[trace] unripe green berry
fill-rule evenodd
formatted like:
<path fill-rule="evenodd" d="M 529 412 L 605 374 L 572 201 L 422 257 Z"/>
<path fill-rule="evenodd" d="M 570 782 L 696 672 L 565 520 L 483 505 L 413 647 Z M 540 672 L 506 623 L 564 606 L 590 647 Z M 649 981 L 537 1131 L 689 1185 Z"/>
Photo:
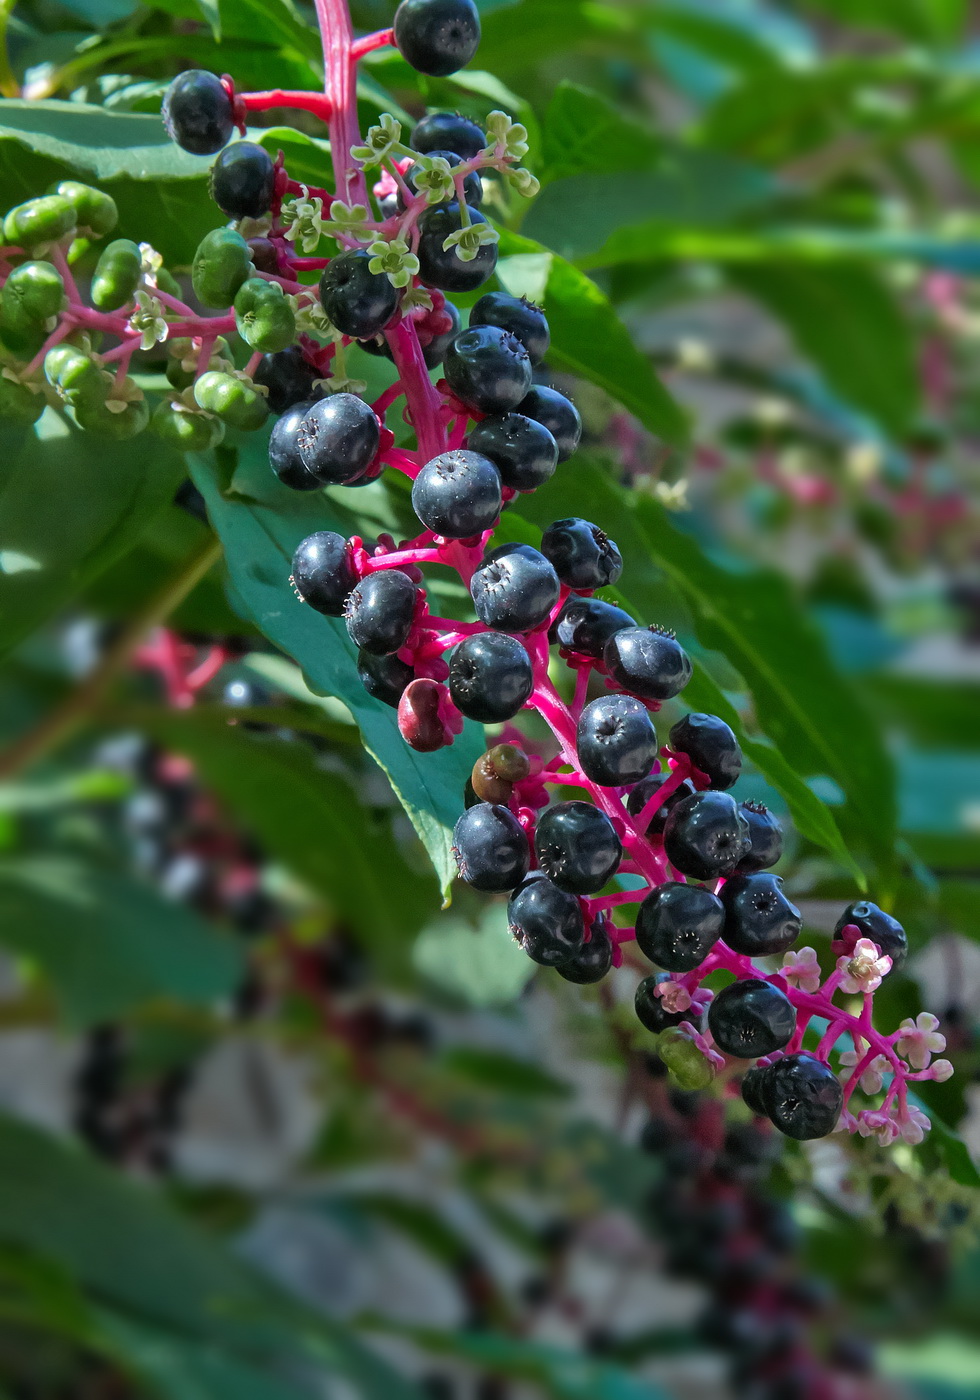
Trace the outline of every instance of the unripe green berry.
<path fill-rule="evenodd" d="M 100 311 L 109 312 L 119 309 L 131 300 L 139 284 L 142 268 L 142 256 L 138 245 L 130 239 L 118 239 L 109 244 L 100 256 L 93 278 L 91 289 L 91 298 L 94 306 Z"/>
<path fill-rule="evenodd" d="M 111 232 L 118 222 L 118 209 L 112 197 L 98 189 L 78 181 L 66 180 L 57 184 L 50 192 L 66 199 L 74 208 L 79 235 L 100 238 Z"/>
<path fill-rule="evenodd" d="M 7 378 L 0 372 L 0 421 L 14 422 L 21 425 L 27 426 L 37 421 L 46 407 L 46 401 L 43 393 L 35 392 L 28 386 Z"/>
<path fill-rule="evenodd" d="M 714 1069 L 706 1057 L 683 1031 L 675 1027 L 671 1027 L 661 1033 L 657 1041 L 657 1052 L 667 1066 L 671 1077 L 679 1088 L 690 1091 L 706 1089 L 714 1077 Z"/>
<path fill-rule="evenodd" d="M 149 407 L 145 398 L 128 402 L 121 412 L 112 412 L 105 403 L 89 405 L 73 405 L 75 420 L 80 428 L 95 435 L 115 440 L 124 440 L 134 437 L 144 430 L 149 420 Z"/>
<path fill-rule="evenodd" d="M 151 425 L 154 431 L 166 442 L 183 452 L 205 451 L 217 445 L 224 438 L 225 428 L 223 422 L 216 417 L 182 410 L 168 400 L 159 405 L 152 416 Z"/>
<path fill-rule="evenodd" d="M 227 308 L 233 301 L 242 284 L 253 270 L 250 249 L 240 234 L 228 228 L 212 230 L 201 242 L 195 253 L 192 265 L 192 284 L 195 295 L 203 305 L 215 308 Z"/>
<path fill-rule="evenodd" d="M 279 284 L 256 277 L 250 277 L 239 288 L 234 301 L 234 314 L 239 334 L 252 349 L 266 353 L 275 353 L 285 349 L 294 342 L 296 331 L 295 315 Z"/>
<path fill-rule="evenodd" d="M 208 371 L 197 380 L 194 387 L 194 397 L 199 407 L 217 416 L 229 426 L 246 431 L 255 430 L 263 426 L 269 411 L 265 397 L 251 384 L 231 374 L 215 371 Z"/>
<path fill-rule="evenodd" d="M 3 222 L 3 234 L 6 243 L 26 247 L 54 243 L 66 235 L 75 227 L 76 215 L 73 205 L 61 195 L 48 195 L 26 201 L 8 212 Z"/>
<path fill-rule="evenodd" d="M 95 363 L 82 350 L 70 345 L 62 344 L 49 351 L 44 360 L 44 373 L 48 381 L 62 400 L 74 408 L 95 409 L 104 405 L 111 381 Z"/>

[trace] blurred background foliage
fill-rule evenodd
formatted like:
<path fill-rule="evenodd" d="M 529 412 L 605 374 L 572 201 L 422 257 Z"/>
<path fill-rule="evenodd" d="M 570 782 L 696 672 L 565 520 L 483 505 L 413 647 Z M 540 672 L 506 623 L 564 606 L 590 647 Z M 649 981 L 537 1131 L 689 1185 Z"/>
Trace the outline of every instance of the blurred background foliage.
<path fill-rule="evenodd" d="M 433 757 L 414 756 L 356 680 L 344 628 L 288 605 L 285 560 L 309 528 L 400 533 L 410 509 L 399 482 L 292 498 L 268 475 L 263 442 L 244 438 L 190 464 L 152 441 L 95 443 L 52 409 L 27 433 L 5 429 L 0 446 L 0 943 L 0 1393 L 11 1396 L 247 1400 L 574 1397 L 607 1400 L 808 1394 L 759 1388 L 749 1343 L 728 1367 L 704 1323 L 705 1299 L 723 1273 L 710 1223 L 685 1234 L 651 1205 L 663 1177 L 694 1170 L 721 1105 L 673 1096 L 628 1019 L 629 976 L 607 996 L 539 977 L 508 940 L 502 906 L 439 898 L 452 873 L 447 841 L 480 736 Z M 361 119 L 450 107 L 480 118 L 499 106 L 527 125 L 540 197 L 518 209 L 492 189 L 485 205 L 502 227 L 500 285 L 544 299 L 555 337 L 549 371 L 586 417 L 585 448 L 504 524 L 502 538 L 529 538 L 556 516 L 587 513 L 622 546 L 625 597 L 636 616 L 674 626 L 698 663 L 688 698 L 737 726 L 752 764 L 743 789 L 794 822 L 781 870 L 821 951 L 840 907 L 864 887 L 908 927 L 915 956 L 876 999 L 889 1026 L 924 1005 L 943 1018 L 957 1077 L 922 1089 L 935 1128 L 924 1148 L 883 1153 L 860 1140 L 789 1149 L 745 1177 L 776 1223 L 751 1235 L 751 1258 L 812 1297 L 792 1315 L 849 1395 L 969 1396 L 980 1390 L 977 1027 L 980 992 L 980 573 L 978 511 L 980 33 L 967 0 L 483 0 L 479 69 L 427 80 L 386 49 L 361 65 Z M 286 0 L 0 0 L 0 181 L 6 207 L 70 173 L 103 185 L 120 203 L 122 235 L 152 242 L 178 276 L 215 217 L 202 161 L 168 144 L 157 116 L 163 87 L 184 66 L 232 73 L 240 89 L 318 85 L 321 49 L 310 6 Z M 324 133 L 304 114 L 273 113 L 258 135 L 298 179 L 327 180 Z M 191 707 L 168 706 L 161 677 L 174 666 L 214 671 Z M 390 23 L 390 0 L 352 4 L 359 31 Z M 650 1113 L 669 1124 L 673 1158 L 641 1131 Z M 161 361 L 138 361 L 143 388 L 163 388 Z M 359 373 L 381 392 L 389 366 L 364 358 Z M 715 1305 L 737 1313 L 737 1280 Z"/>

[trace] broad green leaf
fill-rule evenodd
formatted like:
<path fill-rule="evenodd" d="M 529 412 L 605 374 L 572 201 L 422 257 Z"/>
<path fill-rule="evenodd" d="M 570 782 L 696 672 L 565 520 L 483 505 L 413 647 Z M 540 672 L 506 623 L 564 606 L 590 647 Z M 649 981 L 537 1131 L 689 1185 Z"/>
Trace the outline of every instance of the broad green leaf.
<path fill-rule="evenodd" d="M 104 570 L 124 555 L 134 544 L 155 515 L 172 496 L 184 470 L 181 458 L 152 435 L 140 439 L 141 450 L 129 442 L 108 442 L 78 430 L 49 408 L 31 430 L 0 429 L 0 655 L 6 652 Z"/>
<path fill-rule="evenodd" d="M 555 89 L 543 123 L 542 178 L 546 182 L 590 172 L 612 173 L 643 170 L 656 156 L 658 144 L 649 129 L 623 116 L 613 103 L 599 93 L 565 80 Z"/>
<path fill-rule="evenodd" d="M 128 1317 L 103 1309 L 100 1317 L 102 1346 L 111 1352 L 161 1400 L 311 1400 L 306 1387 L 295 1387 L 283 1378 L 262 1370 L 244 1358 L 239 1358 L 220 1346 L 173 1336 L 164 1330 L 143 1326 Z"/>
<path fill-rule="evenodd" d="M 686 416 L 656 376 L 647 358 L 638 350 L 605 294 L 583 273 L 530 238 L 504 231 L 501 238 L 497 275 L 503 286 L 514 295 L 527 295 L 544 303 L 551 332 L 550 363 L 602 387 L 616 400 L 635 414 L 651 432 L 676 446 L 687 439 Z"/>
<path fill-rule="evenodd" d="M 229 726 L 226 715 L 202 715 L 198 711 L 164 714 L 150 721 L 151 732 L 169 747 L 190 757 L 206 783 L 275 856 L 324 897 L 346 924 L 359 933 L 370 949 L 384 955 L 384 970 L 405 971 L 412 937 L 438 902 L 436 884 L 427 873 L 410 868 L 395 843 L 389 824 L 372 819 L 348 781 L 320 764 L 306 743 L 291 742 Z"/>
<path fill-rule="evenodd" d="M 7 947 L 37 963 L 52 983 L 69 1018 L 76 1023 L 98 1023 L 135 1006 L 163 998 L 204 1006 L 232 994 L 244 974 L 243 955 L 234 941 L 187 908 L 167 901 L 149 886 L 127 877 L 63 857 L 29 856 L 0 860 L 0 936 Z"/>
<path fill-rule="evenodd" d="M 482 729 L 470 722 L 451 747 L 432 754 L 418 754 L 401 739 L 394 710 L 368 697 L 356 673 L 356 649 L 342 620 L 324 617 L 296 601 L 288 584 L 292 554 L 302 538 L 318 529 L 332 528 L 347 536 L 355 532 L 351 521 L 326 495 L 295 493 L 280 485 L 266 467 L 253 489 L 260 494 L 244 497 L 222 489 L 215 463 L 208 457 L 191 458 L 194 480 L 206 498 L 210 518 L 223 543 L 232 584 L 256 626 L 300 665 L 312 690 L 339 698 L 349 707 L 364 736 L 365 747 L 382 767 L 426 847 L 445 892 L 457 873 L 451 850 L 451 831 L 462 809 L 462 792 L 475 760 L 484 747 Z M 265 441 L 254 442 L 250 450 L 260 455 L 265 452 Z"/>
<path fill-rule="evenodd" d="M 871 269 L 853 265 L 810 267 L 772 260 L 763 267 L 742 266 L 730 269 L 730 279 L 785 324 L 799 347 L 843 398 L 879 421 L 892 433 L 902 434 L 914 419 L 919 404 L 919 380 L 911 328 L 890 292 Z"/>
<path fill-rule="evenodd" d="M 969 15 L 968 0 L 807 0 L 806 9 L 824 12 L 852 27 L 868 29 L 925 43 L 951 43 L 960 38 Z"/>
<path fill-rule="evenodd" d="M 980 685 L 965 681 L 929 681 L 919 677 L 887 673 L 865 678 L 862 686 L 873 695 L 875 704 L 890 721 L 898 725 L 921 748 L 947 748 L 952 744 L 958 748 L 974 750 L 980 746 L 977 717 L 980 712 Z"/>
<path fill-rule="evenodd" d="M 536 969 L 509 933 L 505 903 L 489 902 L 476 924 L 456 912 L 439 914 L 422 932 L 414 944 L 412 956 L 415 969 L 435 986 L 455 998 L 474 1006 L 504 1005 L 515 1001 Z"/>

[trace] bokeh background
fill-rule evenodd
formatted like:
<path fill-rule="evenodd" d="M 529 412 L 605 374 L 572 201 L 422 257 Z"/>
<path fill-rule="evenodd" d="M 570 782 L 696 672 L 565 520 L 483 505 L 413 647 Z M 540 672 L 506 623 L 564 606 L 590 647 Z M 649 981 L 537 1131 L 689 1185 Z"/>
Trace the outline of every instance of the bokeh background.
<path fill-rule="evenodd" d="M 646 620 L 673 625 L 760 742 L 741 790 L 786 814 L 777 750 L 833 820 L 833 840 L 791 834 L 780 870 L 821 952 L 859 868 L 909 931 L 914 956 L 876 998 L 889 1026 L 924 1006 L 942 1018 L 957 1077 L 923 1090 L 935 1127 L 922 1149 L 832 1139 L 801 1149 L 753 1132 L 737 1106 L 673 1089 L 628 1010 L 636 974 L 625 969 L 597 992 L 539 974 L 508 940 L 503 905 L 456 892 L 447 910 L 424 852 L 341 696 L 309 688 L 329 639 L 313 627 L 292 648 L 260 607 L 286 571 L 249 509 L 258 498 L 297 539 L 307 510 L 329 509 L 349 533 L 375 534 L 407 520 L 405 494 L 390 483 L 300 506 L 267 478 L 262 441 L 231 437 L 223 458 L 188 464 L 146 437 L 119 446 L 86 439 L 52 408 L 28 433 L 3 429 L 0 461 L 0 1249 L 0 1396 L 27 1400 L 423 1400 L 794 1400 L 817 1396 L 952 1399 L 980 1394 L 978 1205 L 980 941 L 980 416 L 980 30 L 967 0 L 636 0 L 483 0 L 484 41 L 473 67 L 449 80 L 424 80 L 388 49 L 362 65 L 361 116 L 502 108 L 527 125 L 541 196 L 517 212 L 488 189 L 511 285 L 540 294 L 565 331 L 547 377 L 577 400 L 587 426 L 582 452 L 521 509 L 529 529 L 572 512 L 596 518 L 624 547 L 624 589 Z M 321 59 L 310 6 L 289 0 L 0 0 L 0 183 L 5 208 L 72 171 L 116 195 L 125 235 L 152 242 L 178 276 L 217 215 L 206 194 L 207 163 L 174 152 L 155 118 L 166 82 L 185 66 L 233 73 L 240 89 L 317 85 Z M 324 179 L 322 130 L 301 115 L 272 112 L 261 138 L 299 178 Z M 389 0 L 352 4 L 359 31 L 391 23 Z M 148 393 L 164 387 L 160 356 L 137 364 Z M 361 374 L 382 389 L 388 365 L 362 357 Z M 218 493 L 237 461 L 239 495 Z M 686 414 L 691 445 L 670 446 Z"/>

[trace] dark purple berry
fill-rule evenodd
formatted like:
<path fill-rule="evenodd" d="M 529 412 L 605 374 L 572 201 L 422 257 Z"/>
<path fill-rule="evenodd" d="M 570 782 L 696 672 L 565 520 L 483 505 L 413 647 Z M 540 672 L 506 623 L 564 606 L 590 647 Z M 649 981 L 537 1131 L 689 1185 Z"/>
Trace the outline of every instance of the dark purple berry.
<path fill-rule="evenodd" d="M 835 927 L 834 938 L 839 941 L 845 927 L 852 924 L 859 929 L 859 936 L 871 939 L 883 953 L 892 958 L 893 967 L 900 968 L 906 960 L 908 949 L 907 937 L 903 925 L 871 901 L 863 900 L 848 906 Z M 852 951 L 849 946 L 845 951 Z"/>
<path fill-rule="evenodd" d="M 543 534 L 541 548 L 554 566 L 562 583 L 575 590 L 590 590 L 614 584 L 622 574 L 623 562 L 619 549 L 599 527 L 581 518 L 566 518 L 552 523 Z"/>
<path fill-rule="evenodd" d="M 478 326 L 461 331 L 450 344 L 444 359 L 444 373 L 450 388 L 457 399 L 472 411 L 484 414 L 498 414 L 512 411 L 525 396 L 531 383 L 531 364 L 523 344 L 513 335 L 494 326 Z"/>
<path fill-rule="evenodd" d="M 456 823 L 453 838 L 453 848 L 460 874 L 467 883 L 484 892 L 501 892 L 513 890 L 527 877 L 530 860 L 530 846 L 527 835 L 517 819 L 505 806 L 480 803 L 467 809 Z"/>
<path fill-rule="evenodd" d="M 274 193 L 275 169 L 272 158 L 263 146 L 247 141 L 238 141 L 221 151 L 211 168 L 209 179 L 209 189 L 211 197 L 223 213 L 234 219 L 263 217 L 269 211 Z"/>
<path fill-rule="evenodd" d="M 477 617 L 487 626 L 503 632 L 522 633 L 541 625 L 549 616 L 557 601 L 560 591 L 559 581 L 552 567 L 539 551 L 528 545 L 512 544 L 501 546 L 491 552 L 472 575 L 470 590 Z"/>
<path fill-rule="evenodd" d="M 613 946 L 605 917 L 601 916 L 593 922 L 589 941 L 568 959 L 556 965 L 556 970 L 565 980 L 581 985 L 589 985 L 601 981 L 608 973 L 612 964 Z"/>
<path fill-rule="evenodd" d="M 601 660 L 606 643 L 614 634 L 624 629 L 635 627 L 635 620 L 623 610 L 612 604 L 596 598 L 583 596 L 572 596 L 566 602 L 549 632 L 549 639 L 568 651 Z"/>
<path fill-rule="evenodd" d="M 550 335 L 547 320 L 541 308 L 524 298 L 515 298 L 501 291 L 486 293 L 471 310 L 469 321 L 470 326 L 495 326 L 516 336 L 524 345 L 532 364 L 536 366 L 544 359 L 550 344 Z"/>
<path fill-rule="evenodd" d="M 557 443 L 560 462 L 567 460 L 575 452 L 581 439 L 582 427 L 581 417 L 572 402 L 559 392 L 547 386 L 535 385 L 517 407 L 519 412 L 538 421 L 548 428 Z"/>
<path fill-rule="evenodd" d="M 272 470 L 283 484 L 295 490 L 308 491 L 319 489 L 323 484 L 306 466 L 299 450 L 299 435 L 301 426 L 314 406 L 315 400 L 307 400 L 285 410 L 274 425 L 269 442 L 269 457 Z"/>
<path fill-rule="evenodd" d="M 363 650 L 358 652 L 357 669 L 359 678 L 368 694 L 392 708 L 397 709 L 405 689 L 415 678 L 414 669 L 395 654 L 380 656 Z"/>
<path fill-rule="evenodd" d="M 780 823 L 767 807 L 760 803 L 749 801 L 740 804 L 740 809 L 749 826 L 750 850 L 740 863 L 738 873 L 749 873 L 766 869 L 776 864 L 782 855 L 783 843 Z"/>
<path fill-rule="evenodd" d="M 477 290 L 492 274 L 497 264 L 498 249 L 495 243 L 481 245 L 474 259 L 465 262 L 458 256 L 455 246 L 443 247 L 445 240 L 463 227 L 458 202 L 453 201 L 446 205 L 438 205 L 428 209 L 420 216 L 418 224 L 420 239 L 416 252 L 420 262 L 420 276 L 426 284 L 446 292 L 461 293 Z M 469 209 L 470 224 L 486 223 L 486 219 L 478 209 Z"/>
<path fill-rule="evenodd" d="M 664 1006 L 661 998 L 655 995 L 655 986 L 671 980 L 670 973 L 659 973 L 641 980 L 636 989 L 634 1005 L 637 1017 L 646 1029 L 655 1034 L 659 1034 L 666 1029 L 677 1026 L 686 1021 L 695 1026 L 699 1026 L 700 1017 L 698 1012 L 693 1006 L 682 1012 L 669 1012 Z"/>
<path fill-rule="evenodd" d="M 622 695 L 601 696 L 584 707 L 577 728 L 577 751 L 583 774 L 599 786 L 621 786 L 636 783 L 648 775 L 657 758 L 658 744 L 655 728 L 649 713 L 638 699 Z"/>
<path fill-rule="evenodd" d="M 605 646 L 603 659 L 607 669 L 617 684 L 645 699 L 662 700 L 674 698 L 690 680 L 692 673 L 692 662 L 672 633 L 653 627 L 645 628 L 635 627 L 615 632 Z"/>
<path fill-rule="evenodd" d="M 728 725 L 716 716 L 703 713 L 692 713 L 685 716 L 671 727 L 668 739 L 669 746 L 676 753 L 684 753 L 691 759 L 692 763 L 709 781 L 712 788 L 725 791 L 734 784 L 741 771 L 742 753 L 735 735 Z"/>
<path fill-rule="evenodd" d="M 725 883 L 721 891 L 721 900 L 725 910 L 724 940 L 736 952 L 749 956 L 769 956 L 783 953 L 795 942 L 802 928 L 802 914 L 786 897 L 782 889 L 783 879 L 766 871 L 746 874 L 733 874 Z"/>
<path fill-rule="evenodd" d="M 452 700 L 463 715 L 485 724 L 504 722 L 514 717 L 530 697 L 534 685 L 533 670 L 529 655 L 520 641 L 515 637 L 492 631 L 468 637 L 455 648 L 449 662 L 449 686 Z"/>
<path fill-rule="evenodd" d="M 436 534 L 448 539 L 470 539 L 495 525 L 502 505 L 500 476 L 492 461 L 476 452 L 458 449 L 445 452 L 429 461 L 417 475 L 412 488 L 412 505 L 420 521 Z"/>
<path fill-rule="evenodd" d="M 394 23 L 395 43 L 407 62 L 419 72 L 436 77 L 446 77 L 464 67 L 475 55 L 480 39 L 481 31 L 479 15 L 473 0 L 402 0 L 395 14 Z"/>
<path fill-rule="evenodd" d="M 448 347 L 460 329 L 461 323 L 459 313 L 455 305 L 447 300 L 444 305 L 444 311 L 450 317 L 451 325 L 447 330 L 434 337 L 428 344 L 422 347 L 423 358 L 428 369 L 433 369 L 442 364 Z"/>
<path fill-rule="evenodd" d="M 559 889 L 542 872 L 534 872 L 517 888 L 508 905 L 508 920 L 511 933 L 531 959 L 544 966 L 559 966 L 580 950 L 584 942 L 585 926 L 580 904 L 575 896 Z"/>
<path fill-rule="evenodd" d="M 539 866 L 554 884 L 570 893 L 581 895 L 593 894 L 602 888 L 615 873 L 622 857 L 622 845 L 609 817 L 597 807 L 585 801 L 569 801 L 551 805 L 538 816 L 534 844 Z"/>
<path fill-rule="evenodd" d="M 667 796 L 655 810 L 649 820 L 644 834 L 647 836 L 662 835 L 668 814 L 676 804 L 696 791 L 692 783 L 685 780 Z M 627 811 L 634 816 L 639 816 L 646 804 L 662 786 L 672 774 L 668 772 L 652 775 L 636 785 L 631 791 L 627 800 Z"/>
<path fill-rule="evenodd" d="M 347 599 L 344 612 L 350 637 L 358 647 L 374 655 L 388 655 L 397 651 L 405 644 L 413 623 L 417 596 L 416 586 L 406 574 L 397 569 L 387 569 L 369 574 L 358 583 Z"/>
<path fill-rule="evenodd" d="M 705 880 L 730 875 L 749 848 L 748 825 L 734 800 L 727 793 L 708 791 L 696 793 L 676 803 L 668 814 L 664 829 L 664 846 L 668 859 L 677 871 L 689 877 Z"/>
<path fill-rule="evenodd" d="M 309 404 L 296 426 L 293 438 L 294 450 L 303 466 L 321 484 L 350 484 L 365 471 L 377 455 L 380 443 L 380 425 L 374 412 L 365 401 L 350 393 L 337 393 Z M 274 437 L 288 416 L 284 415 L 274 428 Z"/>
<path fill-rule="evenodd" d="M 687 972 L 699 965 L 722 934 L 724 911 L 721 901 L 703 886 L 668 883 L 654 889 L 641 904 L 636 919 L 636 943 L 641 952 L 653 962 L 671 973 Z"/>
<path fill-rule="evenodd" d="M 787 996 L 771 983 L 760 978 L 750 978 L 731 983 L 716 994 L 708 1009 L 708 1027 L 717 1046 L 725 1054 L 741 1059 L 755 1059 L 781 1049 L 789 1042 L 796 1028 L 796 1013 Z"/>
<path fill-rule="evenodd" d="M 498 468 L 504 485 L 521 492 L 533 491 L 550 479 L 557 465 L 557 447 L 549 431 L 542 425 L 520 414 L 512 412 L 486 418 L 472 429 L 467 438 L 467 447 L 489 457 Z"/>
<path fill-rule="evenodd" d="M 234 129 L 232 102 L 226 89 L 215 75 L 205 70 L 188 70 L 178 75 L 170 84 L 163 99 L 162 116 L 168 135 L 183 149 L 195 155 L 214 154 L 226 144 Z"/>
<path fill-rule="evenodd" d="M 367 249 L 355 249 L 338 255 L 332 259 L 321 275 L 319 290 L 320 301 L 327 318 L 343 334 L 361 341 L 379 334 L 392 318 L 397 308 L 398 292 L 385 274 L 372 272 L 369 267 L 372 257 Z"/>
<path fill-rule="evenodd" d="M 486 134 L 478 124 L 458 113 L 436 112 L 425 116 L 414 128 L 409 143 L 412 149 L 421 154 L 428 154 L 448 150 L 453 152 L 463 160 L 474 159 L 487 145 Z"/>
<path fill-rule="evenodd" d="M 252 377 L 254 382 L 268 388 L 267 404 L 273 413 L 282 414 L 299 403 L 314 401 L 319 396 L 313 382 L 321 376 L 315 367 L 307 361 L 300 347 L 293 345 L 284 350 L 263 355 Z"/>
<path fill-rule="evenodd" d="M 743 1075 L 741 1083 L 741 1098 L 756 1116 L 766 1116 L 766 1109 L 763 1094 L 764 1082 L 768 1067 L 753 1065 Z"/>
<path fill-rule="evenodd" d="M 346 598 L 359 580 L 351 560 L 346 541 L 339 533 L 325 530 L 310 535 L 301 542 L 293 555 L 291 578 L 296 591 L 304 601 L 318 611 L 326 615 L 339 617 L 343 615 Z"/>
<path fill-rule="evenodd" d="M 482 182 L 478 171 L 472 171 L 465 176 L 463 184 L 465 202 L 471 208 L 479 207 L 483 197 Z M 444 159 L 452 167 L 462 164 L 461 158 L 449 149 L 436 149 L 426 153 L 431 157 Z M 413 195 L 418 193 L 415 181 L 420 167 L 414 163 L 405 174 L 404 181 Z M 396 198 L 396 212 L 404 212 L 407 206 L 406 198 L 399 186 Z"/>
<path fill-rule="evenodd" d="M 798 1140 L 809 1140 L 824 1137 L 833 1131 L 839 1118 L 843 1101 L 843 1091 L 840 1081 L 828 1065 L 805 1053 L 798 1053 L 783 1057 L 767 1068 L 762 1084 L 761 1095 L 768 1117 L 782 1133 Z"/>

